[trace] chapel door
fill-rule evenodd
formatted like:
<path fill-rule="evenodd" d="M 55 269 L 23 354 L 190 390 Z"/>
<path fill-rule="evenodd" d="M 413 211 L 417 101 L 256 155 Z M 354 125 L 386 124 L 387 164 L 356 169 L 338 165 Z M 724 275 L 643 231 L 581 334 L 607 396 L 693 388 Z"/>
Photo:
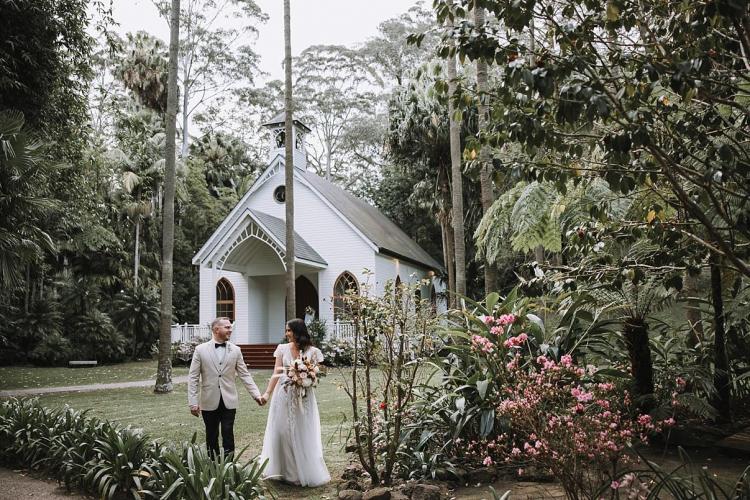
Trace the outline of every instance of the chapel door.
<path fill-rule="evenodd" d="M 308 306 L 312 308 L 316 319 L 319 317 L 319 312 L 318 293 L 315 287 L 309 279 L 304 276 L 299 276 L 296 280 L 295 284 L 296 294 L 296 318 L 305 319 L 306 309 Z"/>

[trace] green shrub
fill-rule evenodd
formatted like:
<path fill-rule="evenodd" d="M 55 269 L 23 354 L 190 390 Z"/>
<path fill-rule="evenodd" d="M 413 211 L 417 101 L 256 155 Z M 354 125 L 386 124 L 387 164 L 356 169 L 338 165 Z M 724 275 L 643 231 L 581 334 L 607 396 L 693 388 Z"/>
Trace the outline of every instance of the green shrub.
<path fill-rule="evenodd" d="M 308 331 L 312 339 L 313 345 L 319 346 L 324 345 L 327 334 L 326 320 L 314 319 L 307 325 Z"/>
<path fill-rule="evenodd" d="M 35 365 L 40 366 L 64 366 L 71 358 L 73 351 L 70 341 L 57 332 L 53 332 L 45 336 L 34 348 L 28 355 L 28 360 Z"/>
<path fill-rule="evenodd" d="M 111 498 L 120 493 L 131 493 L 134 498 L 138 498 L 138 492 L 141 488 L 140 477 L 141 466 L 152 456 L 151 441 L 149 437 L 139 430 L 129 428 L 119 429 L 111 425 L 106 425 L 101 428 L 100 437 L 94 446 L 95 458 L 89 462 L 84 480 L 87 490 L 97 492 L 101 498 Z"/>
<path fill-rule="evenodd" d="M 204 446 L 196 445 L 196 434 L 191 443 L 186 443 L 179 449 L 171 448 L 165 449 L 159 457 L 159 461 L 144 465 L 142 472 L 147 479 L 142 493 L 148 497 L 159 498 L 163 500 L 207 500 L 231 498 L 238 500 L 264 498 L 264 488 L 261 477 L 266 462 L 260 464 L 256 458 L 242 464 L 237 463 L 230 457 L 225 456 L 222 450 L 219 456 L 211 460 Z M 237 454 L 243 454 L 244 449 Z"/>
<path fill-rule="evenodd" d="M 74 346 L 72 356 L 80 359 L 93 360 L 103 363 L 111 363 L 122 362 L 125 358 L 125 349 L 126 341 L 114 326 L 109 316 L 97 310 L 93 310 L 75 320 L 71 331 L 67 335 Z"/>
<path fill-rule="evenodd" d="M 320 346 L 324 356 L 324 364 L 334 367 L 347 367 L 352 366 L 354 358 L 354 345 L 352 341 L 341 339 L 334 339 L 327 341 Z"/>
<path fill-rule="evenodd" d="M 644 467 L 635 470 L 629 469 L 623 470 L 613 482 L 607 485 L 603 485 L 598 494 L 598 498 L 625 499 L 623 498 L 648 499 L 671 498 L 678 500 L 710 499 L 715 500 L 742 500 L 750 498 L 750 466 L 745 469 L 735 480 L 731 485 L 724 484 L 713 475 L 703 468 L 694 466 L 686 452 L 679 447 L 681 463 L 677 468 L 671 471 L 667 471 L 641 456 Z"/>
<path fill-rule="evenodd" d="M 216 460 L 210 460 L 204 446 L 195 445 L 195 435 L 191 443 L 166 446 L 135 429 L 123 428 L 69 408 L 51 410 L 40 406 L 36 400 L 10 399 L 0 403 L 0 463 L 10 467 L 25 467 L 46 472 L 65 484 L 70 489 L 76 488 L 95 494 L 104 499 L 119 498 L 128 494 L 134 498 L 150 497 L 168 499 L 217 499 L 232 498 L 243 499 L 264 498 L 265 486 L 261 479 L 263 465 L 254 460 L 241 465 L 223 456 Z"/>
<path fill-rule="evenodd" d="M 115 297 L 112 317 L 118 329 L 129 342 L 129 349 L 132 359 L 148 355 L 151 346 L 158 342 L 160 314 L 159 305 L 160 301 L 157 291 L 144 287 L 134 290 L 120 293 Z"/>
<path fill-rule="evenodd" d="M 208 338 L 194 337 L 190 341 L 184 342 L 181 341 L 173 342 L 171 347 L 172 363 L 175 366 L 186 365 L 190 365 L 195 348 L 202 343 L 206 342 Z M 158 344 L 155 344 L 152 350 L 152 355 L 156 356 L 158 353 Z"/>

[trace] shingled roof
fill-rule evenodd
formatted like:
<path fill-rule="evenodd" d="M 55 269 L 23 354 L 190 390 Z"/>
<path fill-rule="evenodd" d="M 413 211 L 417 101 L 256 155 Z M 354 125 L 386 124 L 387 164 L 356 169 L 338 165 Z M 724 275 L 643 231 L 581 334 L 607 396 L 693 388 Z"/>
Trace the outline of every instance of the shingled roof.
<path fill-rule="evenodd" d="M 275 239 L 280 242 L 281 248 L 285 249 L 286 233 L 286 228 L 285 221 L 263 212 L 248 209 L 253 216 L 264 228 L 268 230 Z M 295 259 L 301 259 L 325 265 L 327 265 L 327 263 L 295 230 L 294 240 L 295 250 Z"/>
<path fill-rule="evenodd" d="M 262 124 L 262 126 L 266 126 L 268 127 L 285 124 L 285 110 L 276 115 L 268 121 Z M 311 130 L 308 126 L 296 119 L 293 119 L 293 123 L 301 128 L 307 132 L 310 132 Z"/>
<path fill-rule="evenodd" d="M 377 209 L 348 192 L 314 173 L 305 171 L 297 172 L 316 190 L 325 198 L 367 238 L 378 247 L 378 251 L 436 271 L 443 271 L 443 266 L 434 259 L 400 228 Z"/>

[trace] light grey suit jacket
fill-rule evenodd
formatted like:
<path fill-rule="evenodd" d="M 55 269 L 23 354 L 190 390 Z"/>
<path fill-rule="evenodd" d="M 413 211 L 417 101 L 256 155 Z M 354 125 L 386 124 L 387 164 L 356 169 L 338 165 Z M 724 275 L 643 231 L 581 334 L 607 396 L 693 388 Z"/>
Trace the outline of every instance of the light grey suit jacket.
<path fill-rule="evenodd" d="M 227 351 L 223 363 L 220 363 L 214 339 L 197 346 L 193 355 L 188 378 L 188 402 L 190 406 L 200 405 L 201 410 L 212 411 L 217 409 L 221 397 L 226 408 L 231 409 L 237 408 L 239 401 L 235 381 L 238 375 L 252 397 L 257 400 L 261 394 L 246 366 L 239 347 L 227 341 Z"/>

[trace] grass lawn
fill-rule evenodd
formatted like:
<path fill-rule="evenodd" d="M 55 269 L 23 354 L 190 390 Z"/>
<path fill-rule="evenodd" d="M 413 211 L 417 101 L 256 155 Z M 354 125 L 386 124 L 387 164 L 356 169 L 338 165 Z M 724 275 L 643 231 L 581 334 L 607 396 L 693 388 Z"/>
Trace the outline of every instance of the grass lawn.
<path fill-rule="evenodd" d="M 155 379 L 157 364 L 156 360 L 147 360 L 113 365 L 98 366 L 91 368 L 47 367 L 22 366 L 0 367 L 0 390 L 21 389 L 95 384 L 99 383 L 126 382 Z M 188 374 L 188 367 L 173 367 L 173 376 Z"/>
<path fill-rule="evenodd" d="M 117 422 L 122 425 L 141 428 L 154 437 L 177 441 L 188 441 L 197 431 L 199 442 L 204 442 L 205 436 L 203 422 L 189 413 L 187 406 L 187 384 L 178 384 L 170 395 L 155 395 L 150 388 L 137 388 L 81 393 L 52 394 L 39 396 L 39 400 L 44 406 L 55 407 L 67 405 L 77 409 L 91 409 L 91 415 Z M 326 378 L 322 379 L 316 391 L 320 414 L 325 458 L 334 481 L 339 478 L 349 459 L 343 450 L 343 444 L 346 439 L 346 429 L 341 425 L 349 411 L 349 399 L 339 386 L 343 375 L 337 370 L 331 370 Z M 240 383 L 238 387 L 240 395 L 240 402 L 235 425 L 235 441 L 238 450 L 248 446 L 244 459 L 260 454 L 269 406 L 258 407 Z M 336 498 L 336 485 L 332 483 L 322 487 L 311 489 L 277 485 L 278 498 Z M 271 370 L 252 370 L 253 377 L 261 390 L 265 389 Z M 58 385 L 70 385 L 70 379 L 66 378 Z M 122 377 L 113 377 L 113 381 L 126 381 Z M 85 371 L 81 369 L 69 372 Z"/>

